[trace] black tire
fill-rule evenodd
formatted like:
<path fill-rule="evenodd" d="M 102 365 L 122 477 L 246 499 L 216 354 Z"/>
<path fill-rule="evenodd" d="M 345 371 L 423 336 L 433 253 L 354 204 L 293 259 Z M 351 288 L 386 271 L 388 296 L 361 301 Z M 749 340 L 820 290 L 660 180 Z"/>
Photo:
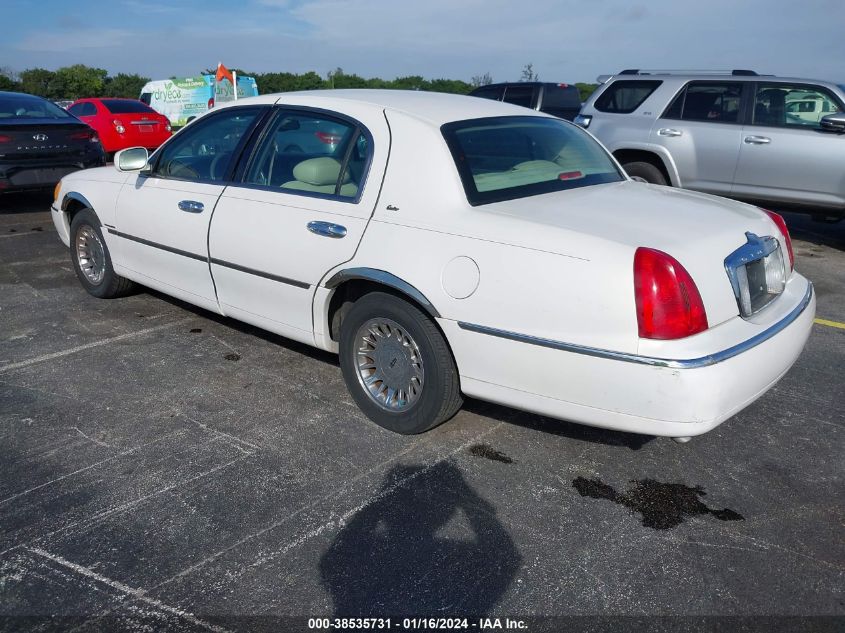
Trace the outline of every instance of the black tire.
<path fill-rule="evenodd" d="M 450 349 L 441 333 L 432 320 L 415 306 L 393 295 L 380 292 L 373 292 L 356 301 L 345 317 L 341 325 L 339 352 L 341 369 L 347 388 L 361 410 L 375 423 L 389 430 L 402 434 L 417 434 L 428 430 L 451 418 L 462 405 L 458 372 Z M 373 319 L 387 319 L 397 324 L 415 341 L 424 369 L 424 381 L 416 401 L 401 411 L 390 411 L 376 402 L 359 378 L 356 339 L 360 328 Z"/>
<path fill-rule="evenodd" d="M 70 241 L 72 265 L 81 284 L 89 294 L 99 298 L 114 298 L 126 295 L 134 289 L 135 283 L 115 273 L 108 248 L 102 234 L 100 222 L 93 210 L 87 208 L 78 212 L 73 218 L 70 228 Z M 102 261 L 103 271 L 102 278 L 97 281 L 92 281 L 83 271 L 80 259 L 79 244 L 81 237 L 86 231 L 93 231 L 102 247 Z"/>
<path fill-rule="evenodd" d="M 631 178 L 644 181 L 652 184 L 665 185 L 669 184 L 665 176 L 661 170 L 651 163 L 638 161 L 623 164 L 623 168 Z"/>

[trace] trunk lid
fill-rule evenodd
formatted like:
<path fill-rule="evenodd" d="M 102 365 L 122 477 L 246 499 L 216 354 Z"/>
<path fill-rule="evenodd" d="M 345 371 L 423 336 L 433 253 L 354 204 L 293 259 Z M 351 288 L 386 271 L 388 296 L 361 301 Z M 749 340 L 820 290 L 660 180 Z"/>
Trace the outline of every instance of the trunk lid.
<path fill-rule="evenodd" d="M 91 143 L 91 137 L 96 134 L 88 125 L 76 120 L 35 119 L 25 121 L 8 121 L 0 120 L 0 160 L 35 160 L 56 157 L 82 157 Z"/>
<path fill-rule="evenodd" d="M 774 236 L 782 245 L 784 259 L 788 258 L 779 230 L 769 218 L 755 207 L 723 198 L 677 189 L 624 181 L 485 205 L 484 210 L 543 226 L 544 230 L 527 232 L 532 236 L 531 244 L 519 245 L 589 259 L 599 259 L 602 242 L 631 248 L 631 275 L 633 279 L 633 253 L 639 246 L 653 248 L 667 253 L 679 261 L 689 272 L 702 295 L 710 327 L 737 316 L 739 311 L 733 289 L 725 267 L 725 259 L 748 241 L 747 232 L 761 236 Z M 574 239 L 580 235 L 587 239 Z"/>

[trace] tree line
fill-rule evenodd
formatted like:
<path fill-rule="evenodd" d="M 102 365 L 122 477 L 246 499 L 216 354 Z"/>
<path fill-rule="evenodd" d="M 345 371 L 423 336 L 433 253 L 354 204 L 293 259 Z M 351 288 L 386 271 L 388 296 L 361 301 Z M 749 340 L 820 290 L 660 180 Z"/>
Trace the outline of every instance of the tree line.
<path fill-rule="evenodd" d="M 52 71 L 41 68 L 26 69 L 18 73 L 9 68 L 0 68 L 0 90 L 18 91 L 36 95 L 52 100 L 74 99 L 85 97 L 115 97 L 138 98 L 142 88 L 150 79 L 136 74 L 119 73 L 112 76 L 104 69 L 75 64 Z M 416 75 L 400 77 L 389 80 L 378 78 L 365 78 L 353 73 L 345 73 L 342 68 L 335 68 L 324 77 L 313 71 L 298 74 L 287 72 L 254 73 L 234 68 L 240 76 L 254 77 L 262 94 L 302 90 L 337 88 L 371 88 L 433 91 L 460 94 L 467 94 L 476 87 L 493 83 L 490 73 L 472 77 L 471 81 L 443 78 L 429 79 Z M 584 101 L 595 88 L 596 84 L 576 83 Z M 522 75 L 522 80 L 539 80 L 533 70 L 532 65 L 528 64 Z M 207 69 L 200 74 L 214 74 L 216 69 Z"/>

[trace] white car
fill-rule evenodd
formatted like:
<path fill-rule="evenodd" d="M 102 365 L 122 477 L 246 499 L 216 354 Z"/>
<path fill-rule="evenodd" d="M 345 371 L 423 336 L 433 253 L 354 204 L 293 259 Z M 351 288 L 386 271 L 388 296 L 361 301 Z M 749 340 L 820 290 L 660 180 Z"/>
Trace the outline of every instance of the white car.
<path fill-rule="evenodd" d="M 805 345 L 816 309 L 812 285 L 794 270 L 790 239 L 782 218 L 739 202 L 631 181 L 602 146 L 581 128 L 556 118 L 500 102 L 437 93 L 353 90 L 264 95 L 217 108 L 178 133 L 149 158 L 142 148 L 123 150 L 111 166 L 67 175 L 58 186 L 52 216 L 84 288 L 104 299 L 126 293 L 135 282 L 219 313 L 340 355 L 342 374 L 357 404 L 376 423 L 400 433 L 421 433 L 454 415 L 467 395 L 558 418 L 606 428 L 685 439 L 710 430 L 761 396 L 791 367 Z M 307 129 L 318 135 L 332 128 L 331 153 L 324 137 L 315 156 L 288 141 Z"/>

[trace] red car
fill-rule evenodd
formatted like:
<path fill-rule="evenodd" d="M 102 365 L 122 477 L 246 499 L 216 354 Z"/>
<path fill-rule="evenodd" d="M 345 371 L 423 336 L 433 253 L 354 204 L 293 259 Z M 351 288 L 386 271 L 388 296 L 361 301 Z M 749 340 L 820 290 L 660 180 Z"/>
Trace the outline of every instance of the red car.
<path fill-rule="evenodd" d="M 117 98 L 88 98 L 77 100 L 67 108 L 69 112 L 96 130 L 106 152 L 110 155 L 117 151 L 130 147 L 144 147 L 150 150 L 157 148 L 171 136 L 171 127 L 168 119 L 138 100 Z"/>

